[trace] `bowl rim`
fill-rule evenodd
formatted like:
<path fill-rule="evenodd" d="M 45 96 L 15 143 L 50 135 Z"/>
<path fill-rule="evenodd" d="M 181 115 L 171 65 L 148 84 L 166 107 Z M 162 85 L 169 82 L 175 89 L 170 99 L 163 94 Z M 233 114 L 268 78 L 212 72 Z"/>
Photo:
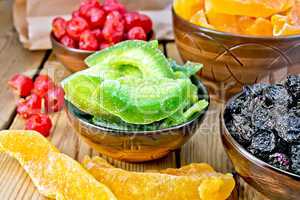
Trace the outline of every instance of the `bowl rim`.
<path fill-rule="evenodd" d="M 273 42 L 276 41 L 284 41 L 288 40 L 299 39 L 300 41 L 300 34 L 296 35 L 278 36 L 260 36 L 236 34 L 228 32 L 225 32 L 208 28 L 196 25 L 188 21 L 180 16 L 175 12 L 174 5 L 172 5 L 172 8 L 171 8 L 173 16 L 174 16 L 184 24 L 189 27 L 196 30 L 197 31 L 213 34 L 218 35 L 225 37 L 231 37 L 231 39 L 233 39 L 232 37 L 238 38 L 241 39 L 257 40 L 261 41 L 261 40 Z M 197 32 L 193 32 L 196 34 L 197 34 Z"/>
<path fill-rule="evenodd" d="M 225 116 L 224 116 L 226 108 L 228 108 L 229 104 L 231 103 L 237 98 L 243 94 L 243 92 L 240 92 L 229 99 L 225 105 L 221 113 L 222 122 L 222 126 L 224 130 L 225 131 L 221 131 L 221 135 L 224 135 L 235 149 L 240 154 L 248 160 L 256 165 L 257 165 L 262 168 L 266 168 L 277 173 L 279 173 L 282 175 L 284 175 L 297 180 L 298 181 L 300 181 L 300 175 L 295 174 L 291 172 L 286 171 L 275 167 L 260 159 L 253 155 L 249 152 L 240 144 L 234 139 L 227 128 L 225 121 Z"/>
<path fill-rule="evenodd" d="M 155 130 L 148 130 L 150 131 L 144 130 L 140 131 L 120 130 L 114 129 L 101 126 L 98 126 L 94 124 L 90 123 L 77 115 L 73 112 L 69 110 L 71 109 L 66 108 L 68 113 L 70 113 L 82 123 L 86 126 L 87 126 L 103 131 L 109 132 L 118 135 L 122 136 L 122 134 L 125 135 L 143 134 L 148 135 L 152 135 L 168 133 L 172 133 L 173 130 L 176 130 L 190 125 L 196 122 L 197 123 L 205 118 L 206 115 L 210 105 L 210 97 L 208 91 L 206 87 L 203 83 L 198 76 L 195 75 L 191 77 L 193 77 L 196 79 L 198 83 L 197 88 L 202 90 L 203 93 L 201 94 L 206 101 L 208 101 L 208 106 L 200 112 L 199 111 L 198 116 L 182 124 L 177 125 L 172 127 Z M 65 106 L 67 107 L 71 105 L 73 107 L 78 108 L 65 98 Z"/>

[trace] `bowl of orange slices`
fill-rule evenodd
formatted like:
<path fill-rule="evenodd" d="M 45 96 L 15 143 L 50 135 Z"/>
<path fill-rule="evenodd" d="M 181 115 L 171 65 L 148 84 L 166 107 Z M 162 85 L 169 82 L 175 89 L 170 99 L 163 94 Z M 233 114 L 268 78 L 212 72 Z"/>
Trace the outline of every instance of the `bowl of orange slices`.
<path fill-rule="evenodd" d="M 172 9 L 175 40 L 180 54 L 183 60 L 203 63 L 205 67 L 199 72 L 200 76 L 204 79 L 211 94 L 218 96 L 216 97 L 227 99 L 240 91 L 243 85 L 253 84 L 259 82 L 268 82 L 272 83 L 280 81 L 285 78 L 287 74 L 296 74 L 300 73 L 299 65 L 300 59 L 297 52 L 300 51 L 300 0 L 174 0 Z"/>

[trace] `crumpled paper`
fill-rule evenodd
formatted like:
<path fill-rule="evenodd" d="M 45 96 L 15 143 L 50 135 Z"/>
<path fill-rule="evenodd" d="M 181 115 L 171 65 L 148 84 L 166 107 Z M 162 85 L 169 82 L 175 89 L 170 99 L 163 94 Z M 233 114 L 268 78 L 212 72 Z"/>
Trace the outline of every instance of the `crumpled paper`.
<path fill-rule="evenodd" d="M 19 35 L 19 39 L 25 48 L 32 50 L 50 49 L 51 47 L 50 36 L 52 19 L 58 16 L 66 17 L 66 19 L 70 18 L 70 13 L 77 8 L 82 0 L 15 0 L 13 10 L 14 25 Z M 150 0 L 146 1 L 142 0 L 121 0 L 121 2 L 125 4 L 128 10 L 138 10 L 150 16 L 154 22 L 154 29 L 157 39 L 173 39 L 171 9 L 171 0 Z"/>

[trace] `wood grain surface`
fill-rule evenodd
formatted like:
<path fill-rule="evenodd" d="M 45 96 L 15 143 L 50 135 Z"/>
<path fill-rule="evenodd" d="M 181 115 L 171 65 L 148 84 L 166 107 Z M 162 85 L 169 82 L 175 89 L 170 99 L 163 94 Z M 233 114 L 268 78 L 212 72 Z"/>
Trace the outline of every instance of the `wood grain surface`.
<path fill-rule="evenodd" d="M 49 52 L 30 52 L 22 48 L 21 44 L 17 41 L 17 35 L 12 25 L 11 12 L 11 1 L 7 0 L 0 0 L 0 25 L 1 29 L 0 36 L 0 60 L 1 68 L 0 72 L 2 88 L 0 92 L 0 129 L 24 129 L 24 122 L 15 112 L 15 101 L 17 100 L 6 85 L 7 79 L 13 74 L 17 72 L 23 73 L 34 76 L 38 73 L 47 74 L 53 78 L 58 83 L 65 77 L 70 74 L 56 59 L 54 55 L 48 56 Z M 224 151 L 219 137 L 220 127 L 219 114 L 223 104 L 212 100 L 208 115 L 195 136 L 179 151 L 170 154 L 166 157 L 155 161 L 138 164 L 128 163 L 115 160 L 102 156 L 115 166 L 132 171 L 151 171 L 171 167 L 179 167 L 194 162 L 207 162 L 213 166 L 219 171 L 226 172 L 233 170 L 231 165 Z M 25 172 L 15 160 L 4 154 L 0 154 L 0 200 L 40 200 L 45 198 L 40 195 Z M 74 131 L 69 124 L 65 112 L 60 112 L 51 115 L 52 120 L 54 125 L 49 139 L 62 152 L 79 161 L 86 155 L 99 155 L 94 151 L 87 145 L 78 139 Z M 240 200 L 264 200 L 264 198 L 241 181 L 241 186 L 237 192 Z M 160 48 L 164 51 L 166 55 L 180 62 L 180 58 L 174 42 L 162 42 Z M 47 58 L 46 63 L 42 62 Z"/>

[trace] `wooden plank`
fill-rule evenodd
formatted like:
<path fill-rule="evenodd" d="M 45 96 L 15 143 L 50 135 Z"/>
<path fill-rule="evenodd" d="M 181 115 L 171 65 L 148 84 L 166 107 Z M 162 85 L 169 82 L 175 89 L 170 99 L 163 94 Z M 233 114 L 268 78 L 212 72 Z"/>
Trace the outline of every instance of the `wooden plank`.
<path fill-rule="evenodd" d="M 30 179 L 19 165 L 14 159 L 8 157 L 7 155 L 1 154 L 0 157 L 0 171 L 2 175 L 0 182 L 0 196 L 4 199 L 13 199 L 32 200 L 44 199 L 35 188 Z M 78 139 L 75 132 L 69 124 L 65 112 L 60 112 L 52 115 L 51 116 L 54 126 L 50 138 L 51 142 L 58 147 L 60 151 L 80 161 L 82 160 L 85 155 L 100 155 L 94 151 L 86 144 Z M 175 158 L 174 153 L 172 153 L 163 159 L 145 163 L 137 164 L 118 161 L 102 156 L 117 167 L 133 171 L 141 171 L 156 170 L 171 167 L 175 167 Z M 53 77 L 56 82 L 58 82 L 70 74 L 55 58 L 53 55 L 46 63 L 42 73 L 45 73 Z M 10 129 L 23 129 L 24 123 L 22 119 L 17 115 Z"/>
<path fill-rule="evenodd" d="M 8 79 L 14 74 L 18 72 L 20 73 L 24 73 L 31 76 L 35 74 L 43 59 L 45 54 L 45 51 L 30 52 L 30 51 L 23 49 L 21 44 L 19 43 L 17 33 L 13 28 L 12 17 L 11 9 L 13 1 L 7 0 L 2 0 L 0 3 L 0 11 L 1 15 L 0 20 L 0 25 L 1 29 L 0 36 L 0 64 L 1 68 L 0 73 L 0 84 L 2 88 L 0 91 L 0 129 L 7 128 L 11 120 L 14 115 L 15 107 L 15 100 L 14 96 L 8 88 L 7 83 Z"/>
<path fill-rule="evenodd" d="M 205 119 L 195 135 L 191 139 L 188 143 L 183 146 L 181 153 L 181 165 L 185 165 L 189 163 L 198 162 L 204 162 L 208 163 L 214 167 L 217 171 L 224 172 L 233 171 L 233 168 L 226 154 L 221 141 L 220 134 L 220 122 L 219 117 L 220 113 L 223 108 L 224 104 L 218 101 L 212 100 L 210 106 L 210 107 Z M 241 200 L 266 200 L 266 198 L 252 188 L 242 180 L 238 180 L 240 181 L 240 187 L 238 193 Z M 169 43 L 167 46 L 167 53 L 169 57 L 175 59 L 179 63 L 183 63 L 177 49 L 175 43 Z"/>

